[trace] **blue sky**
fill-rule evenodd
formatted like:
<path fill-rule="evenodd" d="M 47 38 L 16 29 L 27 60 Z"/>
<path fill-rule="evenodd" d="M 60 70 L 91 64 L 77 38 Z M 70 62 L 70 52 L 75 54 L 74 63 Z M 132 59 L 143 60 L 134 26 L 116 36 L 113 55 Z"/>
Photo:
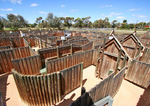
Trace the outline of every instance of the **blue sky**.
<path fill-rule="evenodd" d="M 91 19 L 90 19 L 92 22 L 99 19 L 103 19 L 106 17 L 108 17 L 110 22 L 111 22 L 115 19 L 121 22 L 125 19 L 127 19 L 128 23 L 145 22 L 149 22 L 150 20 L 150 10 L 149 3 L 150 5 L 150 0 L 0 0 L 0 16 L 6 17 L 6 14 L 11 13 L 15 14 L 19 14 L 23 16 L 29 23 L 34 23 L 37 17 L 42 16 L 44 20 L 49 12 L 54 14 L 56 16 L 61 17 L 63 16 L 64 17 L 68 16 L 77 18 L 78 17 L 83 18 L 81 17 L 86 17 L 91 16 Z"/>

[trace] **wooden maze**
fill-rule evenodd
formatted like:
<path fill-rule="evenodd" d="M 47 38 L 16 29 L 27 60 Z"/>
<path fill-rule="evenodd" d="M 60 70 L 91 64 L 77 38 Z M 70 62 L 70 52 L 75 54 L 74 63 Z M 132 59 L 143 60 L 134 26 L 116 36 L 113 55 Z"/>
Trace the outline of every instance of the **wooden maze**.
<path fill-rule="evenodd" d="M 124 78 L 136 84 L 145 88 L 148 88 L 150 84 L 150 51 L 149 47 L 148 42 L 144 37 L 140 38 L 137 37 L 135 32 L 129 35 L 124 36 L 120 38 L 119 35 L 115 36 L 115 32 L 113 30 L 110 35 L 109 35 L 101 33 L 92 33 L 72 32 L 70 37 L 68 37 L 64 40 L 61 40 L 61 36 L 65 35 L 63 31 L 59 31 L 43 30 L 42 31 L 34 30 L 36 31 L 24 32 L 25 36 L 23 37 L 18 33 L 7 34 L 7 33 L 0 35 L 0 74 L 12 72 L 16 83 L 19 94 L 23 101 L 30 105 L 55 105 L 61 101 L 63 96 L 71 92 L 78 87 L 82 87 L 83 73 L 83 69 L 91 65 L 96 65 L 95 77 L 103 79 L 100 83 L 93 87 L 93 88 L 82 95 L 75 101 L 70 104 L 72 106 L 76 106 L 91 105 L 96 102 L 109 95 L 114 97 L 119 89 Z M 111 36 L 111 39 L 108 38 Z M 143 44 L 143 42 L 147 42 Z"/>

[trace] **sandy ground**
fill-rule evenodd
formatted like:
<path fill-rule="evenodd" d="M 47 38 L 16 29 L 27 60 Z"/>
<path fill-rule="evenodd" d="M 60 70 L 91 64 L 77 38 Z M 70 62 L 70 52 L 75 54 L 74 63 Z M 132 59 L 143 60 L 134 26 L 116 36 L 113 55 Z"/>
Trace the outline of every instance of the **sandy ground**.
<path fill-rule="evenodd" d="M 148 90 L 144 91 L 144 89 L 137 86 L 125 80 L 123 80 L 123 82 L 118 92 L 114 98 L 113 106 L 136 106 L 137 104 L 143 104 L 138 106 L 149 106 L 147 105 L 142 105 L 146 102 L 149 101 L 150 95 L 150 90 Z M 15 82 L 13 77 L 11 73 L 10 75 L 0 75 L 0 92 L 2 92 L 2 95 L 4 102 L 5 100 L 6 106 L 26 106 L 28 105 L 24 103 L 19 96 L 19 94 L 17 90 Z M 93 87 L 102 80 L 98 80 L 94 75 L 95 73 L 95 67 L 93 66 L 91 66 L 83 70 L 83 85 L 86 89 L 86 91 L 90 90 Z M 71 102 L 75 100 L 80 96 L 81 92 L 81 87 L 79 87 L 67 95 L 63 97 L 62 102 L 56 105 L 61 106 L 66 106 L 70 104 Z M 143 97 L 145 96 L 147 98 L 141 99 L 141 97 Z M 144 96 L 143 94 L 144 92 Z M 149 95 L 149 99 L 148 97 Z"/>
<path fill-rule="evenodd" d="M 144 90 L 144 89 L 137 86 L 125 80 L 123 80 L 122 84 L 118 92 L 115 96 L 114 99 L 113 106 L 137 106 L 137 104 L 139 100 L 141 95 L 143 94 Z M 143 106 L 145 106 L 144 104 Z"/>
<path fill-rule="evenodd" d="M 83 72 L 83 87 L 85 87 L 86 91 L 88 91 L 97 84 L 101 81 L 102 81 L 102 80 L 95 78 L 95 66 L 91 66 L 89 67 L 84 69 Z M 81 94 L 81 87 L 80 87 L 76 89 L 64 97 L 65 98 L 61 101 L 62 102 L 57 105 L 59 106 L 67 106 L 73 101 L 77 99 Z"/>

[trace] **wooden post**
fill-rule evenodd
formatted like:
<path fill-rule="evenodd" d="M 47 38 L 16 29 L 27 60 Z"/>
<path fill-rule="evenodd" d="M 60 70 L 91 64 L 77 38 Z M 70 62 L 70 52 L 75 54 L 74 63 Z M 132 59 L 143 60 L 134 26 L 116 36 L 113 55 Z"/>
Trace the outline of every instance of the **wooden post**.
<path fill-rule="evenodd" d="M 100 50 L 98 50 L 97 58 L 96 65 L 95 73 L 95 77 L 97 77 L 98 66 L 100 54 Z"/>
<path fill-rule="evenodd" d="M 57 58 L 60 58 L 59 53 L 59 47 L 57 47 Z"/>
<path fill-rule="evenodd" d="M 117 72 L 119 65 L 121 57 L 122 51 L 122 49 L 120 49 L 119 52 L 117 59 L 117 62 L 115 70 L 115 74 L 116 76 Z"/>
<path fill-rule="evenodd" d="M 101 58 L 99 71 L 98 76 L 100 78 L 101 71 L 103 60 L 104 56 L 104 52 L 105 48 L 106 38 L 104 38 L 104 42 L 102 51 L 102 55 Z"/>
<path fill-rule="evenodd" d="M 81 64 L 81 79 L 80 86 L 82 87 L 83 74 L 83 61 Z"/>
<path fill-rule="evenodd" d="M 125 54 L 124 58 L 121 69 L 123 69 L 126 63 L 127 57 Z"/>
<path fill-rule="evenodd" d="M 136 55 L 137 57 L 139 55 L 142 48 L 142 46 L 140 46 Z"/>
<path fill-rule="evenodd" d="M 83 86 L 81 89 L 81 97 L 86 91 L 86 90 Z"/>
<path fill-rule="evenodd" d="M 73 53 L 73 45 L 71 43 L 71 51 L 70 49 L 71 52 L 71 56 Z"/>
<path fill-rule="evenodd" d="M 45 48 L 47 48 L 46 41 L 45 43 Z"/>
<path fill-rule="evenodd" d="M 137 48 L 137 44 L 136 47 L 135 47 L 133 52 L 131 58 L 133 57 L 134 59 L 136 56 Z"/>

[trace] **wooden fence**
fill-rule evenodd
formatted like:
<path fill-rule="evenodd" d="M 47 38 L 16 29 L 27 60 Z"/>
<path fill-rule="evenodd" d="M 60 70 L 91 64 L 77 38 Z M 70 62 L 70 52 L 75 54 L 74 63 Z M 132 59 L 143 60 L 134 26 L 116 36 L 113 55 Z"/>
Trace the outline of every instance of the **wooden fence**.
<path fill-rule="evenodd" d="M 107 78 L 102 81 L 94 87 L 89 91 L 85 93 L 76 100 L 69 105 L 71 106 L 89 106 L 105 97 L 109 95 L 112 97 L 114 97 L 115 93 L 116 94 L 120 87 L 125 73 L 126 67 L 124 67 L 119 73 L 114 76 L 114 73 L 113 73 Z"/>
<path fill-rule="evenodd" d="M 13 67 L 12 64 L 11 60 L 15 59 L 19 59 L 20 58 L 32 56 L 37 55 L 28 47 L 22 47 L 20 48 L 16 48 L 12 49 L 2 50 L 0 52 L 0 74 L 8 72 L 10 72 Z"/>
<path fill-rule="evenodd" d="M 73 66 L 82 62 L 83 62 L 83 68 L 87 67 L 91 65 L 92 65 L 93 55 L 93 51 L 95 50 L 90 50 L 88 51 L 82 52 L 73 54 L 73 55 L 63 57 L 63 58 L 53 60 L 49 61 L 46 61 L 47 73 L 50 73 L 57 72 L 63 69 Z"/>
<path fill-rule="evenodd" d="M 35 75 L 40 73 L 40 69 L 42 68 L 41 63 L 40 55 L 36 55 L 38 56 L 32 56 L 19 59 L 16 59 L 12 60 L 13 67 L 14 69 L 20 71 L 18 72 L 24 75 Z"/>
<path fill-rule="evenodd" d="M 92 49 L 93 49 L 93 42 L 90 42 L 86 44 L 87 45 L 82 46 L 82 51 L 86 51 Z"/>
<path fill-rule="evenodd" d="M 145 63 L 140 61 L 134 60 L 132 60 L 127 72 L 126 76 L 125 77 L 126 79 L 139 85 L 146 88 L 150 85 L 150 64 Z"/>
<path fill-rule="evenodd" d="M 82 50 L 82 47 L 78 47 L 73 45 L 69 45 L 65 46 L 52 48 L 47 48 L 38 50 L 39 55 L 40 54 L 42 61 L 42 65 L 44 68 L 45 64 L 45 60 L 46 58 L 50 59 L 54 59 L 65 56 L 65 55 L 72 54 L 76 52 L 78 52 Z"/>
<path fill-rule="evenodd" d="M 90 42 L 89 41 L 88 39 L 83 39 L 81 40 L 69 41 L 64 42 L 64 44 L 71 44 L 84 45 Z"/>
<path fill-rule="evenodd" d="M 72 91 L 77 88 L 77 87 L 82 86 L 83 71 L 83 64 L 81 63 L 82 64 L 75 65 L 72 67 L 59 71 L 60 72 L 60 76 L 61 90 L 61 95 L 64 95 Z"/>
<path fill-rule="evenodd" d="M 30 105 L 42 105 L 40 106 L 47 105 L 53 105 L 61 101 L 61 96 L 62 96 L 70 92 L 76 88 L 82 85 L 83 67 L 82 69 L 83 64 L 79 64 L 74 66 L 56 73 L 55 72 L 50 74 L 38 75 L 23 75 L 14 70 L 12 71 L 17 87 L 21 98 Z"/>
<path fill-rule="evenodd" d="M 3 37 L 1 38 L 0 39 L 0 46 L 11 46 L 12 44 L 13 43 L 9 40 L 11 39 L 7 37 Z"/>
<path fill-rule="evenodd" d="M 52 105 L 57 103 L 60 102 L 61 99 L 60 94 L 61 96 L 60 89 L 60 78 L 59 74 L 55 73 L 44 75 L 24 75 L 17 73 L 19 72 L 13 71 L 12 71 L 20 96 L 22 99 L 23 100 L 30 105 L 41 105 L 39 106 L 48 105 Z"/>
<path fill-rule="evenodd" d="M 31 44 L 27 41 L 25 41 L 27 40 L 23 38 L 24 45 L 25 47 L 29 47 L 30 46 L 31 48 Z"/>
<path fill-rule="evenodd" d="M 11 46 L 0 46 L 0 50 L 11 49 L 13 47 Z"/>
<path fill-rule="evenodd" d="M 15 37 L 11 38 L 11 41 L 13 45 L 13 47 L 24 47 L 24 42 L 22 37 Z"/>
<path fill-rule="evenodd" d="M 149 48 L 145 48 L 145 49 L 142 56 L 139 58 L 139 62 L 140 61 L 150 64 L 150 49 Z"/>

